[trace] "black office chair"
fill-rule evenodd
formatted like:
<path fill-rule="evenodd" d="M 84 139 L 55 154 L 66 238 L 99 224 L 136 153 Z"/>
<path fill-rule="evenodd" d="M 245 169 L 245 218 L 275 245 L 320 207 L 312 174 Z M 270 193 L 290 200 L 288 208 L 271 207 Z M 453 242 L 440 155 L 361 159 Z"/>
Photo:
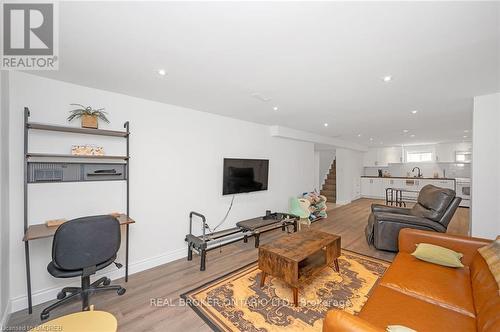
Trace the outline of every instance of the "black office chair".
<path fill-rule="evenodd" d="M 54 236 L 52 248 L 52 260 L 47 267 L 48 273 L 57 278 L 68 278 L 81 276 L 81 287 L 67 287 L 62 289 L 57 296 L 58 301 L 43 310 L 41 314 L 41 320 L 48 319 L 50 311 L 62 305 L 79 296 L 82 300 L 82 311 L 89 310 L 89 295 L 95 292 L 111 290 L 115 290 L 118 295 L 123 295 L 126 289 L 118 285 L 110 285 L 111 280 L 105 276 L 90 284 L 90 276 L 114 262 L 121 242 L 120 224 L 117 219 L 109 215 L 102 215 L 79 218 L 67 221 L 58 228 Z M 114 263 L 119 269 L 122 264 Z"/>

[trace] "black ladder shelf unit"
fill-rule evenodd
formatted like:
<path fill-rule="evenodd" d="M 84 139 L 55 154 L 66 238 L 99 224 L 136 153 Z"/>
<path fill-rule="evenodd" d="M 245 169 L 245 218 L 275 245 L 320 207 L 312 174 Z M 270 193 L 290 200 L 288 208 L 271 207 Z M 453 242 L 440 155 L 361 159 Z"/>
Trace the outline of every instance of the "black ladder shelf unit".
<path fill-rule="evenodd" d="M 30 262 L 29 241 L 35 239 L 48 237 L 56 231 L 54 230 L 47 231 L 49 228 L 44 225 L 46 224 L 28 225 L 28 183 L 35 183 L 29 181 L 29 163 L 43 163 L 39 161 L 32 161 L 32 158 L 48 159 L 70 158 L 81 161 L 71 163 L 76 164 L 84 164 L 90 160 L 96 160 L 91 163 L 96 164 L 109 165 L 109 161 L 107 162 L 101 160 L 115 160 L 114 164 L 120 165 L 124 165 L 124 175 L 121 181 L 126 181 L 126 214 L 118 217 L 121 224 L 126 226 L 125 261 L 125 281 L 128 282 L 129 258 L 129 224 L 134 222 L 129 216 L 130 199 L 129 174 L 129 161 L 130 157 L 129 150 L 129 121 L 124 123 L 124 131 L 93 129 L 53 125 L 29 122 L 30 111 L 27 106 L 24 109 L 24 209 L 24 236 L 26 267 L 26 275 L 28 299 L 28 310 L 30 315 L 32 312 L 32 296 L 31 283 Z M 126 139 L 126 156 L 79 156 L 68 154 L 60 154 L 32 153 L 28 152 L 29 142 L 29 130 L 36 130 L 71 133 L 103 136 L 120 137 Z M 42 233 L 34 237 L 32 235 L 41 229 Z M 98 181 L 117 181 L 116 179 L 110 180 L 103 179 Z M 88 181 L 92 180 L 78 180 L 71 182 Z M 116 163 L 119 159 L 123 163 Z M 39 182 L 41 183 L 52 183 L 50 182 Z M 59 183 L 62 181 L 58 181 L 54 183 Z"/>

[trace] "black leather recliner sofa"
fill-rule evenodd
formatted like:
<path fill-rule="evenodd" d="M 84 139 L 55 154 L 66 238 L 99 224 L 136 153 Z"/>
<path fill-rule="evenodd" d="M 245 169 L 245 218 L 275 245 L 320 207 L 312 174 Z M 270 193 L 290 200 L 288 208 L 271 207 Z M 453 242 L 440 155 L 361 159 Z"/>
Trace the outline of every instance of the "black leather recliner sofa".
<path fill-rule="evenodd" d="M 405 208 L 374 204 L 370 207 L 372 211 L 369 217 L 367 225 L 365 229 L 365 233 L 368 244 L 373 244 L 377 249 L 398 252 L 398 239 L 399 231 L 403 228 L 410 228 L 430 231 L 445 232 L 453 216 L 461 201 L 461 197 L 456 197 L 455 190 L 441 188 L 431 185 L 426 185 L 421 190 L 418 196 L 417 203 L 411 208 Z"/>

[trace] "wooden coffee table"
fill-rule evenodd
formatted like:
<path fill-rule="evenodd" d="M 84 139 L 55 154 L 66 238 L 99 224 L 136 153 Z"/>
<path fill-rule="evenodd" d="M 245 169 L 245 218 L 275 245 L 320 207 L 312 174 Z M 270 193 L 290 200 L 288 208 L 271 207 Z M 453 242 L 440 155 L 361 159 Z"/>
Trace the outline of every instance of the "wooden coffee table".
<path fill-rule="evenodd" d="M 266 276 L 270 275 L 278 278 L 290 285 L 293 291 L 293 298 L 295 306 L 298 306 L 298 288 L 304 281 L 313 276 L 327 266 L 333 266 L 336 271 L 339 272 L 338 258 L 341 254 L 341 240 L 340 236 L 313 230 L 305 230 L 299 232 L 284 236 L 268 244 L 261 245 L 259 248 L 259 269 L 262 271 L 260 287 L 264 285 Z"/>

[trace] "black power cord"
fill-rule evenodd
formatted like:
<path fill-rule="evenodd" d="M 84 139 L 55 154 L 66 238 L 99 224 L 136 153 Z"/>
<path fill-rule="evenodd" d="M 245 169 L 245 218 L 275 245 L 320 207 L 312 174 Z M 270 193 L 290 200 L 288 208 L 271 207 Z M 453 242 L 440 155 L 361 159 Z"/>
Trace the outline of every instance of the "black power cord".
<path fill-rule="evenodd" d="M 213 231 L 207 224 L 208 230 L 209 228 L 210 233 L 214 233 L 219 227 L 225 223 L 228 217 L 230 212 L 232 209 L 235 197 L 235 195 L 233 195 L 232 198 L 230 205 L 224 217 L 213 229 Z"/>

